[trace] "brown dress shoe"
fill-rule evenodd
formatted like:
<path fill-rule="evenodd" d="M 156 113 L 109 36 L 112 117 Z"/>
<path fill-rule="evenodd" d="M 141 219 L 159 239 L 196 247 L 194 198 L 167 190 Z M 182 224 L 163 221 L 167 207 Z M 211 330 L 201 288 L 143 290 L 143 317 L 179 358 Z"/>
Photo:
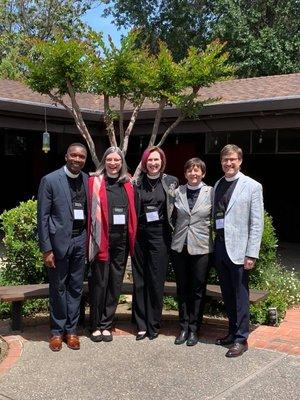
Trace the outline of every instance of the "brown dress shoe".
<path fill-rule="evenodd" d="M 245 342 L 241 343 L 234 343 L 229 349 L 225 356 L 230 358 L 234 357 L 238 357 L 242 355 L 244 352 L 248 350 L 248 344 L 246 340 Z"/>
<path fill-rule="evenodd" d="M 70 349 L 77 350 L 81 349 L 80 348 L 80 342 L 79 337 L 75 334 L 65 334 L 64 339 L 66 341 L 67 345 Z"/>
<path fill-rule="evenodd" d="M 62 348 L 62 336 L 58 335 L 54 335 L 50 338 L 49 343 L 49 347 L 52 351 L 57 352 L 61 350 Z"/>

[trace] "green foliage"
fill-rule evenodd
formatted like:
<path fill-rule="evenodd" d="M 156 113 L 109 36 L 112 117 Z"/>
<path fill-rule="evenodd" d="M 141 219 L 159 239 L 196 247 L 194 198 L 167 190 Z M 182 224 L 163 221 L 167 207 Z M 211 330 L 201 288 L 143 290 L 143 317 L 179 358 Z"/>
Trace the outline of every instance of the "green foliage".
<path fill-rule="evenodd" d="M 300 282 L 299 275 L 294 271 L 290 271 L 278 263 L 276 254 L 277 246 L 277 240 L 271 216 L 265 211 L 264 220 L 264 229 L 259 258 L 256 263 L 255 267 L 250 273 L 250 279 L 249 286 L 253 289 L 265 290 L 269 293 L 266 300 L 257 303 L 250 306 L 250 318 L 252 323 L 268 324 L 269 320 L 269 308 L 277 308 L 279 321 L 283 318 L 287 309 L 294 305 L 300 304 Z M 223 304 L 219 300 L 209 299 L 205 309 L 206 314 L 217 316 L 225 315 Z M 217 273 L 215 268 L 211 268 L 209 272 L 208 284 L 219 284 Z M 168 272 L 168 280 L 175 280 L 170 266 Z M 167 304 L 175 304 L 167 300 Z"/>
<path fill-rule="evenodd" d="M 163 306 L 165 310 L 178 310 L 178 304 L 177 299 L 171 296 L 164 296 L 163 301 Z"/>
<path fill-rule="evenodd" d="M 27 64 L 29 69 L 27 83 L 31 89 L 42 94 L 48 94 L 53 91 L 60 96 L 70 92 L 68 84 L 69 82 L 72 86 L 74 93 L 87 91 L 90 82 L 91 68 L 91 63 L 89 58 L 89 54 L 91 50 L 86 42 L 73 39 L 65 40 L 61 37 L 57 37 L 54 42 L 38 42 L 34 48 L 31 55 L 27 60 Z"/>
<path fill-rule="evenodd" d="M 0 15 L 0 78 L 18 79 L 22 76 L 24 69 L 23 57 L 30 53 L 33 39 L 37 39 L 51 41 L 56 35 L 61 34 L 65 39 L 74 38 L 78 38 L 86 35 L 89 29 L 86 24 L 82 21 L 81 16 L 94 5 L 98 3 L 98 0 L 39 0 L 27 1 L 1 0 Z"/>
<path fill-rule="evenodd" d="M 267 75 L 284 74 L 294 72 L 298 72 L 300 68 L 300 21 L 299 17 L 300 11 L 300 4 L 298 0 L 261 0 L 250 2 L 247 0 L 238 1 L 234 0 L 222 0 L 214 3 L 213 12 L 220 17 L 213 24 L 213 36 L 228 42 L 228 50 L 230 54 L 230 61 L 238 67 L 237 74 L 242 77 L 260 76 Z"/>
<path fill-rule="evenodd" d="M 41 254 L 38 247 L 36 224 L 36 200 L 30 200 L 26 202 L 21 202 L 19 206 L 13 209 L 3 212 L 0 217 L 2 228 L 4 232 L 5 256 L 5 264 L 0 270 L 1 283 L 8 285 L 13 285 L 45 282 L 45 270 L 43 266 Z"/>
<path fill-rule="evenodd" d="M 272 223 L 272 218 L 265 212 L 265 223 L 260 255 L 255 267 L 251 272 L 250 277 L 250 287 L 268 291 L 268 298 L 264 301 L 251 306 L 250 311 L 252 323 L 268 323 L 268 308 L 273 307 L 277 308 L 279 320 L 283 318 L 288 307 L 293 305 L 300 304 L 300 281 L 299 277 L 294 271 L 290 271 L 278 263 L 276 255 L 277 243 L 276 235 Z"/>
<path fill-rule="evenodd" d="M 142 36 L 147 42 L 154 53 L 158 51 L 158 41 L 163 40 L 171 51 L 176 61 L 183 59 L 186 55 L 189 47 L 193 46 L 200 50 L 213 40 L 218 39 L 223 42 L 227 42 L 227 49 L 230 54 L 230 61 L 233 65 L 238 67 L 237 74 L 242 77 L 292 73 L 300 71 L 300 4 L 298 0 L 259 0 L 255 1 L 243 0 L 207 0 L 203 1 L 187 0 L 102 0 L 107 6 L 105 12 L 113 17 L 114 22 L 118 27 L 141 28 Z"/>

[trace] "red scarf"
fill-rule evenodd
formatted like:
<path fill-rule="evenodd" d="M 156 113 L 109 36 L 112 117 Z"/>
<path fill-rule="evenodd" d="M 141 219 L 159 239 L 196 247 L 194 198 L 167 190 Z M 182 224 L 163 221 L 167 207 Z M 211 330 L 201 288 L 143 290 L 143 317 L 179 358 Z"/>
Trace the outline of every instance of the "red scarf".
<path fill-rule="evenodd" d="M 88 207 L 88 258 L 90 262 L 94 260 L 104 261 L 108 261 L 108 247 L 109 235 L 108 208 L 105 181 L 103 175 L 96 177 L 90 177 L 88 181 L 89 196 Z M 134 197 L 134 189 L 131 182 L 127 182 L 123 184 L 128 198 L 128 225 L 127 223 L 130 255 L 133 255 L 134 249 L 137 226 L 137 220 Z"/>

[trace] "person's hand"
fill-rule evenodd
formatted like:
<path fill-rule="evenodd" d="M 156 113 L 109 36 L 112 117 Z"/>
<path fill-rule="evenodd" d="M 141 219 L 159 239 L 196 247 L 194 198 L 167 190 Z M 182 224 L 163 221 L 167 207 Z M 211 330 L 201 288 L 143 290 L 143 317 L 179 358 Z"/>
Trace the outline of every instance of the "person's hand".
<path fill-rule="evenodd" d="M 51 268 L 55 268 L 55 259 L 53 251 L 50 251 L 43 253 L 43 259 L 45 266 Z"/>
<path fill-rule="evenodd" d="M 251 270 L 255 265 L 256 259 L 247 257 L 245 257 L 244 264 L 244 269 L 247 270 Z"/>

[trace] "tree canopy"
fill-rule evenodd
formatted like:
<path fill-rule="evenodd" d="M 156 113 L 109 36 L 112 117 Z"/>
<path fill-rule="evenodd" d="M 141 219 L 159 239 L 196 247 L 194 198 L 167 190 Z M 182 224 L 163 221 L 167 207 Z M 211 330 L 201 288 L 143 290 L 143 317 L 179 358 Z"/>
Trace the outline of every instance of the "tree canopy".
<path fill-rule="evenodd" d="M 218 38 L 221 42 L 227 42 L 227 49 L 230 54 L 230 62 L 237 67 L 236 76 L 247 77 L 290 73 L 300 71 L 300 0 L 295 0 L 102 0 L 107 6 L 105 12 L 113 17 L 116 26 L 136 27 L 142 29 L 144 37 L 150 45 L 153 51 L 157 50 L 158 39 L 164 39 L 176 60 L 180 60 L 186 56 L 188 47 L 192 45 L 202 50 L 210 42 Z"/>
<path fill-rule="evenodd" d="M 72 116 L 79 131 L 86 140 L 95 166 L 100 165 L 96 155 L 94 143 L 82 116 L 76 97 L 79 92 L 90 92 L 104 97 L 104 120 L 110 144 L 119 146 L 125 155 L 128 148 L 130 135 L 145 99 L 151 100 L 156 106 L 156 113 L 148 145 L 162 146 L 168 136 L 184 118 L 196 118 L 205 104 L 216 99 L 199 99 L 198 92 L 201 87 L 208 86 L 219 80 L 230 78 L 234 69 L 227 64 L 228 53 L 224 51 L 224 45 L 217 41 L 210 43 L 202 52 L 194 47 L 189 47 L 187 56 L 179 62 L 175 61 L 165 43 L 160 42 L 157 53 L 153 55 L 146 46 L 136 47 L 138 32 L 131 32 L 127 37 L 123 38 L 120 48 L 116 48 L 111 40 L 109 46 L 105 45 L 100 35 L 94 33 L 86 40 L 66 39 L 59 37 L 51 42 L 40 41 L 33 49 L 27 62 L 27 83 L 32 90 L 50 96 L 54 103 L 62 105 Z M 177 116 L 160 136 L 158 134 L 163 111 L 168 106 L 173 106 L 177 111 Z M 124 112 L 126 102 L 131 113 L 129 121 L 124 122 Z M 112 108 L 111 99 L 119 100 L 119 106 Z"/>
<path fill-rule="evenodd" d="M 93 0 L 2 0 L 0 10 L 0 77 L 15 79 L 22 75 L 22 69 L 20 59 L 29 52 L 32 46 L 31 38 L 46 40 L 51 40 L 59 33 L 67 38 L 74 37 L 79 37 L 85 34 L 88 29 L 86 25 L 82 22 L 81 17 L 87 10 L 100 2 Z"/>

